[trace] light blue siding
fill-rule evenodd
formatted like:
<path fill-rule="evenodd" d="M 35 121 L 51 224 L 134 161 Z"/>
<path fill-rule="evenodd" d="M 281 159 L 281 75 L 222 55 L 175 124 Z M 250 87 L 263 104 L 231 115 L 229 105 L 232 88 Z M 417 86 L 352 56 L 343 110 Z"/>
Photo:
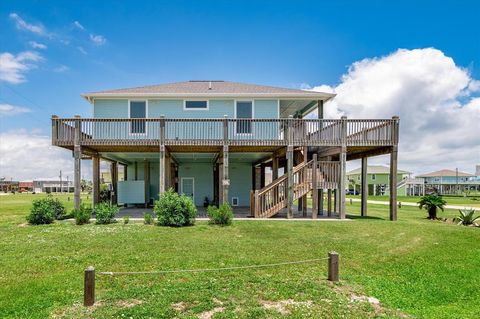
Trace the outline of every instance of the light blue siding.
<path fill-rule="evenodd" d="M 211 202 L 213 199 L 213 164 L 209 163 L 197 163 L 194 162 L 190 163 L 181 163 L 178 168 L 179 188 L 179 192 L 181 192 L 181 179 L 187 177 L 194 177 L 194 203 L 198 206 L 202 206 L 205 196 L 209 196 L 208 197 Z"/>
<path fill-rule="evenodd" d="M 279 114 L 278 104 L 278 100 L 255 100 L 254 103 L 254 118 L 260 119 L 264 119 L 273 118 L 273 119 L 278 118 Z"/>
<path fill-rule="evenodd" d="M 128 118 L 128 99 L 115 99 L 113 100 L 95 100 L 93 110 L 93 114 L 94 118 Z"/>
<path fill-rule="evenodd" d="M 252 167 L 250 163 L 234 162 L 229 164 L 229 176 L 230 180 L 229 197 L 229 203 L 232 204 L 232 197 L 238 197 L 239 201 L 239 206 L 250 206 L 250 191 L 252 188 Z"/>

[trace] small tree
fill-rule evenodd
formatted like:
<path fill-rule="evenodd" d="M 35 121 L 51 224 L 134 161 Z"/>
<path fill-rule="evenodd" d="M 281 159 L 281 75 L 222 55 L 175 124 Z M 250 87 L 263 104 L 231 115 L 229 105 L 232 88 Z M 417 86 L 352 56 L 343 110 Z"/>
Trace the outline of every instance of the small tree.
<path fill-rule="evenodd" d="M 156 213 L 159 225 L 164 226 L 178 227 L 189 226 L 194 224 L 197 211 L 192 199 L 184 194 L 180 195 L 170 188 L 168 191 L 160 195 L 160 199 L 155 202 L 154 212 Z"/>
<path fill-rule="evenodd" d="M 433 195 L 428 195 L 421 197 L 420 201 L 418 202 L 419 206 L 419 209 L 425 208 L 427 210 L 428 214 L 428 219 L 437 219 L 437 208 L 439 208 L 443 211 L 446 204 L 446 202 L 441 196 L 435 195 L 431 194 Z"/>

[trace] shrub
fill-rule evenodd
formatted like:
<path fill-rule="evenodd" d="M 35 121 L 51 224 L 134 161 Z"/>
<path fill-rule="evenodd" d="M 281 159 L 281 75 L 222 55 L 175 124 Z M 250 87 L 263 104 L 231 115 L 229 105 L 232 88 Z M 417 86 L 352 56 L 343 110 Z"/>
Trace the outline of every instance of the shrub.
<path fill-rule="evenodd" d="M 149 225 L 153 224 L 153 218 L 151 214 L 149 213 L 144 213 L 144 224 Z"/>
<path fill-rule="evenodd" d="M 194 224 L 197 211 L 195 206 L 191 198 L 184 195 L 180 195 L 171 189 L 168 190 L 168 191 L 161 195 L 159 200 L 155 202 L 154 212 L 157 214 L 158 224 L 164 226 L 179 227 L 192 225 Z"/>
<path fill-rule="evenodd" d="M 52 198 L 54 197 L 50 195 L 45 199 L 49 204 L 53 212 L 54 218 L 58 220 L 63 219 L 66 217 L 66 210 L 63 204 L 56 198 Z"/>
<path fill-rule="evenodd" d="M 463 210 L 459 210 L 460 214 L 457 218 L 458 222 L 458 225 L 464 225 L 466 226 L 473 225 L 477 226 L 477 223 L 475 221 L 480 218 L 480 216 L 474 217 L 475 210 L 473 209 L 465 209 Z"/>
<path fill-rule="evenodd" d="M 129 216 L 127 215 L 128 216 L 124 216 L 123 219 L 124 224 L 128 224 L 129 222 Z"/>
<path fill-rule="evenodd" d="M 26 220 L 31 224 L 35 225 L 44 224 L 48 224 L 52 223 L 55 218 L 54 211 L 51 204 L 50 200 L 47 196 L 47 198 L 36 200 L 33 201 L 31 210 L 28 216 L 27 214 Z"/>
<path fill-rule="evenodd" d="M 116 222 L 114 217 L 118 212 L 119 211 L 118 207 L 114 206 L 113 207 L 110 203 L 104 202 L 103 202 L 96 205 L 95 208 L 96 224 L 108 224 Z"/>
<path fill-rule="evenodd" d="M 229 204 L 228 203 L 224 203 L 218 208 L 215 206 L 209 206 L 207 210 L 207 214 L 210 220 L 209 223 L 212 224 L 226 226 L 224 225 L 229 225 L 232 223 L 233 215 L 233 211 Z"/>
<path fill-rule="evenodd" d="M 441 196 L 433 195 L 427 195 L 422 197 L 418 203 L 419 205 L 419 209 L 425 208 L 427 210 L 428 214 L 428 219 L 437 219 L 437 208 L 439 208 L 443 211 L 446 204 L 446 203 L 445 199 L 444 201 Z"/>
<path fill-rule="evenodd" d="M 72 212 L 73 217 L 74 215 L 76 225 L 79 225 L 88 224 L 92 215 L 92 210 L 90 206 L 86 206 L 85 204 L 81 204 L 79 209 L 74 209 Z"/>

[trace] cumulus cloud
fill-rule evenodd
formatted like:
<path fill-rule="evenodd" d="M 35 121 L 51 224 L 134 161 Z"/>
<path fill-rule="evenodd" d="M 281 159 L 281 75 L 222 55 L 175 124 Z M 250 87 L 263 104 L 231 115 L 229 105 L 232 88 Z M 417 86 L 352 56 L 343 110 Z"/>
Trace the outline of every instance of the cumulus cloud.
<path fill-rule="evenodd" d="M 411 50 L 400 49 L 387 56 L 366 59 L 353 63 L 342 77 L 339 85 L 332 87 L 323 85 L 312 88 L 312 90 L 333 92 L 337 94 L 336 98 L 325 106 L 326 116 L 331 117 L 346 115 L 350 118 L 389 118 L 394 115 L 400 116 L 399 167 L 418 173 L 422 173 L 443 168 L 457 168 L 469 172 L 474 172 L 474 165 L 480 163 L 480 96 L 480 82 L 472 77 L 467 70 L 456 65 L 453 59 L 437 49 L 427 48 Z M 370 162 L 387 163 L 388 158 L 380 157 Z"/>
<path fill-rule="evenodd" d="M 15 23 L 16 27 L 20 30 L 28 31 L 37 34 L 37 35 L 49 37 L 50 35 L 42 24 L 34 24 L 28 23 L 21 17 L 16 13 L 12 12 L 9 16 Z"/>
<path fill-rule="evenodd" d="M 30 41 L 29 43 L 32 48 L 37 49 L 47 49 L 47 46 L 45 44 L 39 43 L 35 41 Z"/>
<path fill-rule="evenodd" d="M 37 67 L 38 62 L 42 62 L 43 58 L 40 54 L 34 51 L 25 51 L 15 55 L 8 52 L 0 53 L 0 81 L 8 82 L 14 84 L 20 83 L 26 81 L 25 77 L 25 73 L 32 69 Z"/>
<path fill-rule="evenodd" d="M 1 103 L 0 106 L 0 117 L 14 116 L 20 114 L 31 112 L 32 111 L 28 108 L 20 106 L 10 105 L 12 104 Z"/>
<path fill-rule="evenodd" d="M 71 152 L 51 145 L 51 140 L 49 136 L 42 135 L 24 130 L 13 131 L 0 133 L 0 177 L 11 177 L 15 180 L 50 179 L 58 178 L 59 172 L 61 169 L 64 177 L 69 176 L 71 181 L 73 178 L 73 162 Z M 82 175 L 88 178 L 91 174 L 90 165 L 82 164 Z"/>
<path fill-rule="evenodd" d="M 104 36 L 100 35 L 98 35 L 90 34 L 90 40 L 96 45 L 101 46 L 99 45 L 104 45 L 106 42 L 106 38 Z"/>

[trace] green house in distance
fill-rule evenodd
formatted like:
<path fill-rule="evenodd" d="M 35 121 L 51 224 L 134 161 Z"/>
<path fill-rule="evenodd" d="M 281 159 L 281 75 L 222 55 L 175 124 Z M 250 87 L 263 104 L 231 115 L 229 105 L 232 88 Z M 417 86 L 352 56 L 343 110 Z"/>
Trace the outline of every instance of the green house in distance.
<path fill-rule="evenodd" d="M 367 175 L 368 195 L 388 195 L 388 187 L 390 180 L 390 169 L 388 166 L 380 165 L 368 165 L 367 170 Z M 360 194 L 361 186 L 361 168 L 357 168 L 346 173 L 347 179 L 347 183 L 349 191 L 355 194 Z M 410 177 L 412 173 L 407 171 L 398 169 L 397 172 L 397 181 L 401 181 L 406 178 Z"/>

